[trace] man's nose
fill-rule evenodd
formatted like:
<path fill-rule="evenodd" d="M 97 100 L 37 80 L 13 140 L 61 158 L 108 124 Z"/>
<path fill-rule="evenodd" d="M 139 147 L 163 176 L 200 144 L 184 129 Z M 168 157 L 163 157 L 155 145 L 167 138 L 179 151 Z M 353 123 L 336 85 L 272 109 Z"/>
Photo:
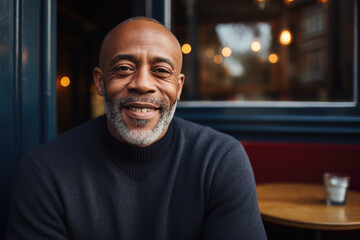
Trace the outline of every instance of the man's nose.
<path fill-rule="evenodd" d="M 146 67 L 141 67 L 143 68 L 138 69 L 134 75 L 134 76 L 128 86 L 130 92 L 136 92 L 140 94 L 143 94 L 155 92 L 156 88 L 155 87 L 155 80 L 149 69 L 146 69 Z"/>

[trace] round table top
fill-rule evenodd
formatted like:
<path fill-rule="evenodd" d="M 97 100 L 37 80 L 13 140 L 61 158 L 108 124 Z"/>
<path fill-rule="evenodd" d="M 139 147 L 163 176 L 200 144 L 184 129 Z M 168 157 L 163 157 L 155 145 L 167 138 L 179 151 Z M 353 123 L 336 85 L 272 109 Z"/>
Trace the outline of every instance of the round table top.
<path fill-rule="evenodd" d="M 272 183 L 270 184 L 263 184 L 257 185 L 258 203 L 263 220 L 275 223 L 296 227 L 323 230 L 347 230 L 360 229 L 360 192 L 348 190 L 346 198 L 346 204 L 342 206 L 332 206 L 326 205 L 325 200 L 326 193 L 324 185 L 289 183 Z"/>

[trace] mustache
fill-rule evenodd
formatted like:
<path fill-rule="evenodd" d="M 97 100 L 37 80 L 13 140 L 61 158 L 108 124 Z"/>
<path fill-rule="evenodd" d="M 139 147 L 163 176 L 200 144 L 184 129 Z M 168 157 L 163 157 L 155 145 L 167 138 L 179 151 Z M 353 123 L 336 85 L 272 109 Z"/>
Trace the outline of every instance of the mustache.
<path fill-rule="evenodd" d="M 165 100 L 157 99 L 153 97 L 149 96 L 144 97 L 136 96 L 130 96 L 123 98 L 121 97 L 114 100 L 113 99 L 113 104 L 123 107 L 124 104 L 136 102 L 150 103 L 156 105 L 161 107 L 159 108 L 165 109 L 169 108 L 169 106 Z"/>

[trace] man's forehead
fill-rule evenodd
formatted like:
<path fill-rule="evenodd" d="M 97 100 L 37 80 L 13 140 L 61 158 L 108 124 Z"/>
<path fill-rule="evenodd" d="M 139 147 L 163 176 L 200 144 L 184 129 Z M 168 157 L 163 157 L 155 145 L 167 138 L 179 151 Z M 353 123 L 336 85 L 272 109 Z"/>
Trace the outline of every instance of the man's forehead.
<path fill-rule="evenodd" d="M 149 44 L 157 42 L 164 47 L 169 49 L 173 48 L 173 51 L 179 52 L 176 55 L 180 54 L 181 59 L 181 48 L 175 36 L 165 27 L 159 23 L 142 20 L 135 20 L 133 21 L 127 22 L 119 25 L 109 32 L 109 33 L 104 40 L 100 53 L 100 58 L 109 57 L 113 55 L 118 50 L 117 47 L 121 47 L 125 48 L 133 46 L 137 44 Z M 125 41 L 125 40 L 133 39 L 130 43 Z M 105 59 L 100 59 L 101 61 Z"/>
<path fill-rule="evenodd" d="M 111 35 L 112 33 L 116 34 L 119 32 L 121 33 L 125 31 L 125 32 L 132 31 L 137 32 L 148 31 L 152 30 L 153 31 L 157 31 L 165 33 L 170 35 L 171 33 L 167 28 L 159 23 L 147 21 L 145 20 L 135 20 L 127 22 L 118 25 L 113 29 L 110 31 L 108 35 Z"/>

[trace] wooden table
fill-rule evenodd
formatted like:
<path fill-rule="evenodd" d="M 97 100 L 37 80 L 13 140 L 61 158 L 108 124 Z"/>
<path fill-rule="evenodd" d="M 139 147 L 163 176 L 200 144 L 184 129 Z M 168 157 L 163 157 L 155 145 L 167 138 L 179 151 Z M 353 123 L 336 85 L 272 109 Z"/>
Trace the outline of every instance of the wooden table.
<path fill-rule="evenodd" d="M 286 184 L 282 183 L 274 183 L 270 184 L 261 184 L 257 186 L 258 201 L 261 214 L 264 221 L 295 227 L 302 228 L 320 230 L 349 230 L 360 229 L 360 192 L 354 191 L 348 191 L 346 205 L 342 206 L 328 206 L 325 202 L 325 189 L 324 185 L 304 184 L 290 183 Z"/>

